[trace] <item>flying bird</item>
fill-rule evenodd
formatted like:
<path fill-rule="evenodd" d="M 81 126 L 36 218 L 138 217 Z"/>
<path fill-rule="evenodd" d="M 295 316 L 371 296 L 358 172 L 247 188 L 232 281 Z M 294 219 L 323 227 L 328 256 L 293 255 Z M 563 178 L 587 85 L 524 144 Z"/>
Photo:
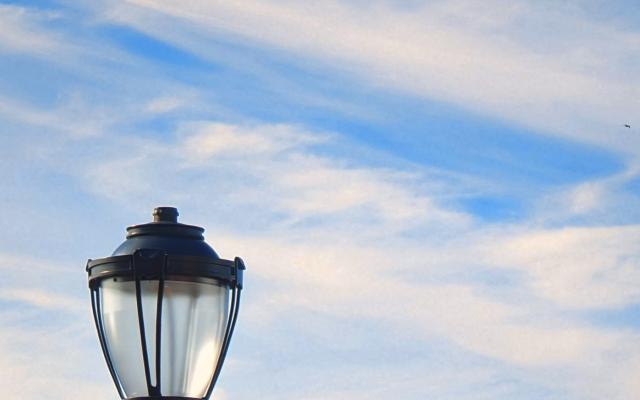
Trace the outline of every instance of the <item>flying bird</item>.
<path fill-rule="evenodd" d="M 630 128 L 632 127 L 628 124 L 624 124 L 624 127 L 629 128 Z"/>

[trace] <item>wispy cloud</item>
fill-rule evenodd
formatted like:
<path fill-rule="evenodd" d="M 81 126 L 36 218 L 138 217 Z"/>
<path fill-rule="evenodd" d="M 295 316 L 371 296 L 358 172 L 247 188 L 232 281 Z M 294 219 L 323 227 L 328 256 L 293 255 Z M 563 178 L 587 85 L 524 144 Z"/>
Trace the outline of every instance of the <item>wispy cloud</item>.
<path fill-rule="evenodd" d="M 640 176 L 640 169 L 636 162 L 631 162 L 621 171 L 612 175 L 586 181 L 571 185 L 567 185 L 556 191 L 546 194 L 541 200 L 538 207 L 539 218 L 548 221 L 565 221 L 585 216 L 596 224 L 608 224 L 612 223 L 625 224 L 636 220 L 637 199 L 632 192 L 624 188 Z"/>
<path fill-rule="evenodd" d="M 51 12 L 46 12 L 16 6 L 6 5 L 0 5 L 0 52 L 19 53 L 24 53 L 37 56 L 50 57 L 57 56 L 63 58 L 69 53 L 70 49 L 60 37 L 54 37 L 47 29 L 43 29 L 42 23 L 52 21 L 61 15 Z"/>
<path fill-rule="evenodd" d="M 0 299 L 5 301 L 22 302 L 43 309 L 55 311 L 86 311 L 84 304 L 77 298 L 49 292 L 39 289 L 26 289 L 21 288 L 17 289 L 4 289 L 0 290 Z"/>
<path fill-rule="evenodd" d="M 3 328 L 0 334 L 0 351 L 3 355 L 0 365 L 3 388 L 7 397 L 16 398 L 36 398 L 44 394 L 58 398 L 79 399 L 88 396 L 107 399 L 107 380 L 102 378 L 101 372 L 105 372 L 99 352 L 86 352 L 87 344 L 95 340 L 89 317 L 90 313 L 86 293 L 78 293 L 78 289 L 85 289 L 84 285 L 79 288 L 74 286 L 78 269 L 38 258 L 0 252 L 0 268 L 3 278 L 0 288 L 0 324 Z M 84 365 L 76 369 L 74 365 Z"/>
<path fill-rule="evenodd" d="M 110 114 L 107 110 L 94 107 L 87 107 L 86 102 L 78 96 L 72 96 L 71 98 L 62 100 L 61 104 L 47 108 L 21 103 L 13 99 L 0 97 L 0 115 L 6 121 L 13 121 L 36 128 L 45 129 L 50 133 L 61 133 L 77 138 L 102 134 L 106 128 L 117 121 L 117 117 Z"/>
<path fill-rule="evenodd" d="M 555 302 L 563 307 L 584 309 L 617 307 L 640 302 L 640 293 L 635 284 L 640 281 L 640 273 L 637 269 L 638 262 L 637 239 L 640 234 L 638 225 L 626 226 L 591 228 L 569 228 L 540 231 L 530 231 L 506 238 L 496 246 L 495 240 L 487 244 L 494 265 L 502 265 L 511 268 L 523 268 L 532 278 L 531 282 L 539 295 Z"/>
<path fill-rule="evenodd" d="M 179 188 L 183 181 L 178 177 L 191 175 L 195 171 L 207 171 L 204 175 L 197 173 L 200 191 L 205 197 L 216 184 L 223 188 L 217 195 L 217 199 L 227 199 L 227 204 L 239 204 L 279 216 L 286 224 L 312 222 L 319 223 L 318 217 L 351 221 L 358 226 L 360 218 L 365 223 L 384 223 L 386 229 L 406 230 L 415 222 L 420 224 L 426 221 L 440 225 L 452 227 L 469 222 L 469 216 L 439 207 L 428 191 L 420 193 L 406 190 L 405 184 L 421 181 L 419 175 L 383 168 L 364 168 L 348 160 L 324 155 L 316 146 L 327 144 L 330 136 L 306 131 L 297 127 L 284 125 L 243 126 L 214 123 L 190 125 L 182 129 L 179 142 L 169 144 L 156 141 L 134 141 L 129 147 L 141 150 L 127 153 L 126 157 L 90 167 L 86 172 L 87 182 L 97 191 L 108 196 L 128 194 L 137 197 L 145 197 L 157 193 L 150 175 L 160 159 L 164 159 L 168 169 L 162 173 L 172 177 L 164 183 Z M 175 195 L 187 200 L 177 189 Z M 425 181 L 425 188 L 432 185 Z"/>
<path fill-rule="evenodd" d="M 185 100 L 182 98 L 174 96 L 163 96 L 150 100 L 145 107 L 145 111 L 152 114 L 160 114 L 165 113 L 176 110 L 185 104 Z"/>
<path fill-rule="evenodd" d="M 370 84 L 406 91 L 514 122 L 543 132 L 599 144 L 637 155 L 638 139 L 622 129 L 622 124 L 633 117 L 640 107 L 638 100 L 638 76 L 634 72 L 638 59 L 639 33 L 599 22 L 578 7 L 562 6 L 551 8 L 531 3 L 512 4 L 496 1 L 482 7 L 467 1 L 454 1 L 404 7 L 382 2 L 365 8 L 343 3 L 327 2 L 316 4 L 241 1 L 237 2 L 161 2 L 141 0 L 115 6 L 107 14 L 111 21 L 128 24 L 171 43 L 207 57 L 207 41 L 222 33 L 307 57 L 349 72 Z M 168 21 L 182 28 L 177 36 L 162 28 Z M 542 32 L 540 26 L 548 26 L 548 32 Z"/>

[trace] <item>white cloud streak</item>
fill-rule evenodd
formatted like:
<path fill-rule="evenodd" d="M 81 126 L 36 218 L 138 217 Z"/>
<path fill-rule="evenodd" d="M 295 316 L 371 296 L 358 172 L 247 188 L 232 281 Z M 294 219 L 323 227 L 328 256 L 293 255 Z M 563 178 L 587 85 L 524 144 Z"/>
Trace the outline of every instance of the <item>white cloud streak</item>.
<path fill-rule="evenodd" d="M 41 12 L 26 8 L 8 5 L 0 5 L 0 52 L 11 53 L 22 53 L 45 57 L 49 58 L 55 56 L 63 58 L 69 53 L 70 48 L 64 45 L 63 40 L 42 28 L 41 24 L 46 21 L 54 20 L 60 15 L 50 12 Z"/>
<path fill-rule="evenodd" d="M 73 312 L 86 311 L 86 307 L 77 298 L 49 292 L 39 289 L 28 289 L 19 288 L 15 289 L 0 289 L 0 299 L 7 301 L 22 302 L 38 308 L 55 311 L 64 311 Z"/>
<path fill-rule="evenodd" d="M 191 0 L 179 2 L 141 0 L 129 2 L 134 6 L 116 5 L 105 14 L 111 21 L 128 24 L 176 45 L 207 57 L 207 41 L 223 33 L 252 42 L 281 49 L 346 70 L 373 85 L 397 89 L 455 105 L 543 132 L 601 145 L 637 156 L 640 140 L 623 129 L 621 125 L 638 113 L 640 78 L 635 67 L 640 57 L 640 33 L 597 22 L 580 10 L 561 6 L 551 8 L 529 2 L 516 5 L 498 0 L 478 6 L 469 1 L 444 1 L 404 8 L 382 1 L 365 7 L 335 2 L 316 3 L 236 1 L 232 2 Z M 181 27 L 181 35 L 175 36 L 162 27 L 169 21 Z"/>
<path fill-rule="evenodd" d="M 91 328 L 91 315 L 87 296 L 79 297 L 73 285 L 77 273 L 82 273 L 81 268 L 73 268 L 52 263 L 47 260 L 4 253 L 0 253 L 0 267 L 3 277 L 0 287 L 0 354 L 0 379 L 5 397 L 10 398 L 36 399 L 45 395 L 52 398 L 80 399 L 89 397 L 108 400 L 108 379 L 97 348 L 86 344 L 95 343 L 94 332 Z"/>
<path fill-rule="evenodd" d="M 50 133 L 61 133 L 68 136 L 78 138 L 97 135 L 104 133 L 105 129 L 118 119 L 110 114 L 107 110 L 94 107 L 87 107 L 86 102 L 77 96 L 73 96 L 52 107 L 37 107 L 30 104 L 21 103 L 13 99 L 0 96 L 0 115 L 6 121 L 13 121 L 33 127 L 45 129 Z"/>
<path fill-rule="evenodd" d="M 259 208 L 264 212 L 279 213 L 286 216 L 289 224 L 305 221 L 310 218 L 340 216 L 348 212 L 356 216 L 350 223 L 356 223 L 358 218 L 387 223 L 396 230 L 406 229 L 415 221 L 430 221 L 441 226 L 467 224 L 470 220 L 462 214 L 441 209 L 428 194 L 417 195 L 403 189 L 403 183 L 417 180 L 418 176 L 380 168 L 373 170 L 350 165 L 344 160 L 323 156 L 306 150 L 309 146 L 326 142 L 327 137 L 286 125 L 271 125 L 255 127 L 214 123 L 183 128 L 192 131 L 176 144 L 176 151 L 156 141 L 138 142 L 132 145 L 142 151 L 108 163 L 95 165 L 87 170 L 87 181 L 99 193 L 120 198 L 123 193 L 142 198 L 153 192 L 153 177 L 146 174 L 168 174 L 173 176 L 195 170 L 207 170 L 211 175 L 203 176 L 201 185 L 216 181 L 225 188 L 215 197 L 228 200 L 229 204 L 240 204 Z M 159 158 L 164 158 L 167 169 L 151 171 L 150 165 L 156 165 Z M 179 181 L 172 181 L 179 187 Z"/>
<path fill-rule="evenodd" d="M 543 197 L 538 208 L 539 219 L 562 221 L 573 216 L 596 216 L 602 219 L 616 217 L 623 223 L 634 220 L 636 214 L 633 210 L 637 208 L 637 198 L 624 187 L 640 177 L 640 166 L 635 162 L 631 162 L 621 171 L 615 174 L 601 178 L 594 179 L 563 187 L 558 191 L 553 191 Z"/>

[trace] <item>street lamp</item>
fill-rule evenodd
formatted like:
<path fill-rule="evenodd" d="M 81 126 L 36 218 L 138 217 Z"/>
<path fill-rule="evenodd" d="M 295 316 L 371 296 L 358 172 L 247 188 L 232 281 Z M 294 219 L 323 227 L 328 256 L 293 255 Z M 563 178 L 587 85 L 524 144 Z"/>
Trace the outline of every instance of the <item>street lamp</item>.
<path fill-rule="evenodd" d="M 122 399 L 155 399 L 192 400 L 209 398 L 221 370 L 238 315 L 244 264 L 237 256 L 234 261 L 220 259 L 216 252 L 203 240 L 204 228 L 177 223 L 178 210 L 171 207 L 158 207 L 153 212 L 154 222 L 128 227 L 126 239 L 110 257 L 87 261 L 87 269 L 94 319 L 103 353 L 111 376 Z"/>

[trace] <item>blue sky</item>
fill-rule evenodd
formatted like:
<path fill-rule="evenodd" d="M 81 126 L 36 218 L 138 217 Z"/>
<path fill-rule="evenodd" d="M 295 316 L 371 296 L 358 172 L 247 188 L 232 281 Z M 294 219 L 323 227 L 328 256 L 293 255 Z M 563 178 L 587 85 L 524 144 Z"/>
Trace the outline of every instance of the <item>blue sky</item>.
<path fill-rule="evenodd" d="M 184 222 L 205 226 L 207 239 L 225 259 L 241 254 L 248 263 L 246 295 L 235 337 L 214 398 L 223 399 L 489 399 L 633 399 L 640 396 L 640 46 L 640 7 L 631 1 L 528 2 L 450 0 L 393 2 L 179 1 L 132 0 L 123 2 L 21 1 L 0 3 L 0 271 L 0 382 L 7 398 L 18 398 L 111 399 L 117 396 L 101 357 L 89 310 L 84 261 L 109 254 L 124 237 L 124 226 L 147 221 L 154 205 L 176 205 Z"/>

